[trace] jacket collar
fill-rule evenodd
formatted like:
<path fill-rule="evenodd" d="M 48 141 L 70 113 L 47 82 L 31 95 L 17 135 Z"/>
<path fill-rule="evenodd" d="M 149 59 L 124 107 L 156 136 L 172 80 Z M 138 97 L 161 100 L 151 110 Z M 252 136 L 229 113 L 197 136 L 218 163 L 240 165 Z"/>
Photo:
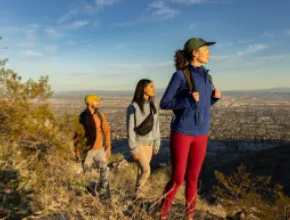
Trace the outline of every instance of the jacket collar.
<path fill-rule="evenodd" d="M 188 65 L 190 71 L 196 73 L 197 73 L 202 76 L 203 76 L 209 72 L 210 71 L 203 66 L 202 65 L 199 67 L 194 66 L 190 64 L 189 67 Z"/>
<path fill-rule="evenodd" d="M 88 110 L 90 109 L 86 108 L 84 111 L 89 115 L 93 115 L 96 114 L 97 110 L 96 108 L 93 114 Z"/>

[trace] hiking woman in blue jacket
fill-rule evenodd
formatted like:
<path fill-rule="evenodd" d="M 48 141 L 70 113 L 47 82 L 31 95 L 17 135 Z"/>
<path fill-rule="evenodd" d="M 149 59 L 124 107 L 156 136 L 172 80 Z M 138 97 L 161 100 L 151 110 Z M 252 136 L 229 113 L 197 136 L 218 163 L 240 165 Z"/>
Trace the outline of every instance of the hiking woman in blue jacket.
<path fill-rule="evenodd" d="M 210 56 L 210 52 L 208 46 L 215 44 L 215 42 L 207 42 L 200 38 L 191 38 L 185 44 L 183 50 L 177 50 L 175 54 L 175 63 L 176 71 L 173 75 L 163 96 L 160 105 L 161 109 L 168 109 L 173 110 L 175 116 L 171 126 L 170 146 L 171 152 L 172 176 L 165 188 L 165 198 L 163 201 L 161 213 L 161 219 L 165 219 L 171 204 L 180 185 L 186 180 L 186 213 L 187 219 L 193 219 L 194 210 L 197 193 L 197 183 L 199 175 L 205 156 L 210 125 L 210 112 L 211 106 L 221 98 L 221 94 L 220 90 L 215 89 L 211 82 L 208 71 L 202 64 L 207 64 Z M 184 73 L 187 69 L 191 77 L 191 81 L 196 90 L 190 90 Z"/>

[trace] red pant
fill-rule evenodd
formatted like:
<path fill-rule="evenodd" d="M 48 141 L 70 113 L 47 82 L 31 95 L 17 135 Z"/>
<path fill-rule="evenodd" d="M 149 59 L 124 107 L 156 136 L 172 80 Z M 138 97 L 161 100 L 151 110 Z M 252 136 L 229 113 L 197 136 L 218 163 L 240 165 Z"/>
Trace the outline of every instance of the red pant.
<path fill-rule="evenodd" d="M 169 208 L 173 200 L 178 189 L 186 179 L 186 195 L 187 207 L 187 211 L 189 214 L 193 214 L 193 210 L 195 205 L 197 193 L 197 184 L 200 171 L 205 157 L 208 137 L 208 135 L 196 136 L 191 136 L 173 132 L 171 134 L 171 141 L 170 145 L 171 151 L 172 175 L 171 179 L 168 183 L 165 188 L 165 192 L 167 195 L 163 202 L 162 217 L 166 217 Z"/>

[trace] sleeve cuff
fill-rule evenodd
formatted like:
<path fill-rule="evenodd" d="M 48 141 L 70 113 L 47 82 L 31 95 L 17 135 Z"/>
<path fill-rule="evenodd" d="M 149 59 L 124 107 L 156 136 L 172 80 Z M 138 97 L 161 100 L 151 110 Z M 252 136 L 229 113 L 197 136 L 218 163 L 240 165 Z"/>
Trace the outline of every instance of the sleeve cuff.
<path fill-rule="evenodd" d="M 135 149 L 131 149 L 131 153 L 134 154 L 138 153 L 139 151 L 138 147 L 133 148 Z"/>
<path fill-rule="evenodd" d="M 159 150 L 160 146 L 160 140 L 155 140 L 153 146 L 154 151 L 155 150 Z"/>

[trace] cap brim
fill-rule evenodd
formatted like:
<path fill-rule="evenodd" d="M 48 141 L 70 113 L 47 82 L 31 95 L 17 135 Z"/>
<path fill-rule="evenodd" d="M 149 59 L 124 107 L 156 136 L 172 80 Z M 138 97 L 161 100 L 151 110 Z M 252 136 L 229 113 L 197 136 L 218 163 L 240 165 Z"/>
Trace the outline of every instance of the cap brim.
<path fill-rule="evenodd" d="M 217 42 L 206 42 L 202 45 L 205 46 L 210 46 L 215 44 Z"/>

